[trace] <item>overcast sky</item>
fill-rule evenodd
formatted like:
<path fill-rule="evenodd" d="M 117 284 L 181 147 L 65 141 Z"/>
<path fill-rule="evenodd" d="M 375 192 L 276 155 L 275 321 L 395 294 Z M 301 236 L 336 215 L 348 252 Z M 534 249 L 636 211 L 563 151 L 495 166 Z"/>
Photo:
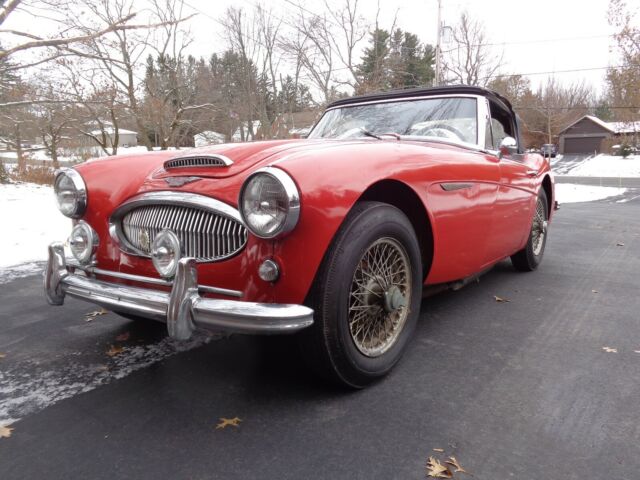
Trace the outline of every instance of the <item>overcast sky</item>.
<path fill-rule="evenodd" d="M 605 70 L 598 70 L 568 73 L 559 73 L 563 70 L 598 68 L 616 64 L 616 59 L 609 49 L 614 44 L 611 35 L 615 31 L 607 24 L 607 12 L 608 0 L 537 0 L 533 1 L 511 0 L 442 0 L 443 22 L 447 25 L 454 24 L 462 11 L 466 10 L 474 17 L 482 20 L 493 43 L 504 44 L 494 47 L 498 50 L 503 49 L 505 65 L 502 73 L 556 72 L 557 77 L 564 81 L 579 81 L 583 79 L 600 90 Z M 437 0 L 380 0 L 380 23 L 383 28 L 391 26 L 396 10 L 398 11 L 397 24 L 400 28 L 416 33 L 423 42 L 436 43 Z M 255 0 L 187 0 L 188 4 L 203 12 L 193 23 L 193 33 L 195 37 L 194 53 L 207 54 L 210 50 L 222 50 L 219 28 L 211 17 L 219 18 L 229 4 L 250 9 L 255 4 Z M 294 7 L 285 0 L 273 0 L 267 4 L 272 6 L 276 15 L 284 17 L 291 15 Z M 372 21 L 375 17 L 378 4 L 377 0 L 360 0 L 363 14 Z M 324 7 L 322 0 L 305 2 L 305 8 L 321 14 Z M 547 75 L 531 75 L 533 85 L 546 79 Z"/>
<path fill-rule="evenodd" d="M 444 25 L 454 25 L 463 10 L 467 10 L 471 16 L 484 22 L 488 35 L 496 50 L 505 52 L 502 74 L 552 72 L 562 81 L 568 82 L 584 80 L 601 92 L 605 71 L 603 67 L 616 65 L 618 60 L 612 51 L 614 30 L 607 23 L 608 0 L 442 0 Z M 397 10 L 397 26 L 414 33 L 424 42 L 435 44 L 436 37 L 437 0 L 360 0 L 361 12 L 373 23 L 380 4 L 380 27 L 390 28 Z M 258 0 L 185 0 L 189 11 L 202 12 L 189 22 L 194 40 L 190 54 L 208 57 L 211 53 L 223 51 L 226 46 L 221 36 L 221 28 L 217 21 L 229 5 L 251 9 Z M 40 34 L 47 25 L 43 21 L 16 15 L 11 20 L 11 27 L 26 28 Z M 272 7 L 275 17 L 290 19 L 296 7 L 286 0 L 271 0 L 263 3 Z M 324 0 L 315 0 L 304 3 L 306 9 L 319 13 L 324 11 Z M 548 73 L 529 76 L 534 86 L 547 79 Z M 627 0 L 636 10 L 640 10 L 639 0 Z M 563 70 L 594 69 L 589 71 L 563 73 Z M 328 0 L 340 4 L 342 0 Z M 635 18 L 640 22 L 640 11 Z M 137 0 L 141 6 L 144 1 Z"/>

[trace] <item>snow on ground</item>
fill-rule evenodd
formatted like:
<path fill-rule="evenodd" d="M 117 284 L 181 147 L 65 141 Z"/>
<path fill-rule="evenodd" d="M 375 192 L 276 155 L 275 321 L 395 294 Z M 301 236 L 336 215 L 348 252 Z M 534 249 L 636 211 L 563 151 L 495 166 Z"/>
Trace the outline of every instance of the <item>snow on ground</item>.
<path fill-rule="evenodd" d="M 54 241 L 66 241 L 71 229 L 71 220 L 65 217 L 58 211 L 52 187 L 25 183 L 17 184 L 0 184 L 0 223 L 3 233 L 0 237 L 0 278 L 14 277 L 32 273 L 40 267 L 36 262 L 46 260 L 48 244 Z"/>
<path fill-rule="evenodd" d="M 560 204 L 568 203 L 587 202 L 605 199 L 611 197 L 615 197 L 623 195 L 628 190 L 625 188 L 607 187 L 570 184 L 564 184 L 556 183 L 555 187 L 556 197 Z"/>
<path fill-rule="evenodd" d="M 116 380 L 123 378 L 136 371 L 147 367 L 179 353 L 191 350 L 219 338 L 219 335 L 196 334 L 189 341 L 181 342 L 167 337 L 156 343 L 144 345 L 125 346 L 123 352 L 110 359 L 105 355 L 104 363 L 83 364 L 80 357 L 81 352 L 75 352 L 51 362 L 42 363 L 37 361 L 22 362 L 13 369 L 0 370 L 0 425 L 7 426 L 30 414 L 41 410 L 60 401 L 95 389 Z"/>
<path fill-rule="evenodd" d="M 624 158 L 623 157 L 601 154 L 594 157 L 589 158 L 572 168 L 567 172 L 562 172 L 563 174 L 575 176 L 604 177 L 640 177 L 640 155 L 635 155 Z"/>

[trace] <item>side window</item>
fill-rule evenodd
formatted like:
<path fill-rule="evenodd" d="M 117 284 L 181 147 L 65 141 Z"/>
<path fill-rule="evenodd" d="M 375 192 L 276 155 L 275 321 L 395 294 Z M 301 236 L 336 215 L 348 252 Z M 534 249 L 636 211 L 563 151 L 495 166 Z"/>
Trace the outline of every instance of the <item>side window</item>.
<path fill-rule="evenodd" d="M 501 143 L 504 138 L 509 136 L 514 137 L 511 114 L 502 107 L 490 100 L 490 108 L 492 140 L 492 147 L 494 150 L 498 150 Z"/>
<path fill-rule="evenodd" d="M 498 149 L 503 139 L 509 135 L 506 133 L 504 125 L 498 120 L 496 118 L 492 118 L 491 123 L 493 134 L 493 138 L 494 142 L 493 147 L 496 151 Z"/>

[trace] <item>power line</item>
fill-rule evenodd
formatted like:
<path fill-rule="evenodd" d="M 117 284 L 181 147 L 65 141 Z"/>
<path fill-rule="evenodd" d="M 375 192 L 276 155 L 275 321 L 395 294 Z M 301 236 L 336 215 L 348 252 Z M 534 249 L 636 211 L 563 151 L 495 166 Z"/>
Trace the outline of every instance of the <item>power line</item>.
<path fill-rule="evenodd" d="M 551 74 L 571 73 L 602 70 L 615 69 L 626 68 L 631 67 L 635 68 L 640 67 L 640 65 L 619 65 L 615 66 L 594 67 L 574 69 L 558 70 L 538 72 L 519 73 L 498 75 L 494 75 L 486 77 L 481 78 L 481 80 L 486 80 L 494 78 L 506 78 L 522 76 L 527 76 Z"/>

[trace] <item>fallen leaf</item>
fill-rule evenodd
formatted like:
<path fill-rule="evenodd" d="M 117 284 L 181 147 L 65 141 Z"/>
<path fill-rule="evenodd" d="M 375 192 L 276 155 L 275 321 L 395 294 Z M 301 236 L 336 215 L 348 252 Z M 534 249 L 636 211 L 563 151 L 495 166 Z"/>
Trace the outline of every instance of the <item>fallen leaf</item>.
<path fill-rule="evenodd" d="M 126 341 L 130 338 L 130 334 L 129 332 L 125 332 L 117 336 L 116 337 L 116 341 Z"/>
<path fill-rule="evenodd" d="M 496 302 L 501 303 L 505 303 L 510 302 L 510 300 L 497 296 L 494 295 L 494 298 Z"/>
<path fill-rule="evenodd" d="M 6 357 L 6 354 L 4 353 L 0 353 L 0 359 L 2 359 Z"/>
<path fill-rule="evenodd" d="M 434 478 L 452 478 L 453 475 L 449 468 L 441 464 L 438 460 L 433 457 L 429 457 L 427 464 L 427 476 Z"/>
<path fill-rule="evenodd" d="M 11 435 L 14 428 L 9 427 L 0 425 L 0 438 L 9 438 Z"/>
<path fill-rule="evenodd" d="M 433 451 L 441 453 L 445 452 L 444 451 L 444 450 L 440 448 L 433 448 Z"/>
<path fill-rule="evenodd" d="M 602 351 L 603 350 L 608 353 L 618 353 L 617 348 L 613 348 L 605 346 L 606 347 L 602 347 Z"/>
<path fill-rule="evenodd" d="M 85 319 L 87 322 L 91 321 L 96 317 L 102 315 L 104 315 L 108 313 L 108 311 L 104 309 L 100 309 L 92 312 L 90 312 L 84 315 Z"/>
<path fill-rule="evenodd" d="M 622 242 L 618 242 L 617 245 L 618 246 L 624 246 L 626 245 Z"/>
<path fill-rule="evenodd" d="M 446 462 L 444 462 L 450 465 L 452 465 L 455 469 L 455 473 L 469 473 L 461 466 L 456 458 L 452 456 L 450 456 Z"/>
<path fill-rule="evenodd" d="M 117 346 L 111 345 L 110 349 L 106 352 L 107 355 L 111 357 L 113 357 L 123 352 L 124 350 L 125 349 L 121 346 Z"/>
<path fill-rule="evenodd" d="M 224 418 L 223 417 L 219 419 L 220 421 L 221 422 L 216 425 L 216 429 L 223 429 L 227 427 L 228 426 L 239 427 L 239 423 L 242 421 L 240 418 L 236 417 L 230 419 Z"/>
<path fill-rule="evenodd" d="M 109 367 L 106 365 L 99 365 L 96 370 L 99 372 L 109 371 Z"/>

